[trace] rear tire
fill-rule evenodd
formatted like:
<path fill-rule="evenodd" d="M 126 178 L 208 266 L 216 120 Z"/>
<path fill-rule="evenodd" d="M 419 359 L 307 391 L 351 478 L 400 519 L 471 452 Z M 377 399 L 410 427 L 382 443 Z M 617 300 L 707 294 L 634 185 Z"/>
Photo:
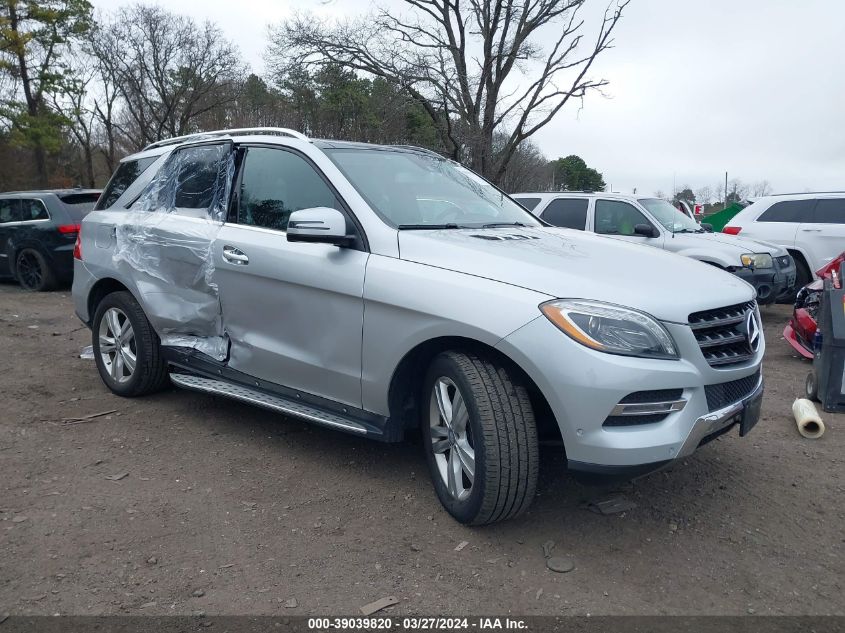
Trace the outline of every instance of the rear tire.
<path fill-rule="evenodd" d="M 42 253 L 32 248 L 25 248 L 18 252 L 15 258 L 15 276 L 18 282 L 25 290 L 37 292 L 50 290 L 56 287 L 57 283 L 56 277 Z"/>
<path fill-rule="evenodd" d="M 437 496 L 447 511 L 459 522 L 472 525 L 489 524 L 518 516 L 528 508 L 535 494 L 539 468 L 539 453 L 536 425 L 527 390 L 516 382 L 505 367 L 480 355 L 450 351 L 436 356 L 426 374 L 421 401 L 421 426 L 427 461 Z"/>
<path fill-rule="evenodd" d="M 109 294 L 101 300 L 95 312 L 92 327 L 92 341 L 95 361 L 102 380 L 114 394 L 125 397 L 133 397 L 150 394 L 160 390 L 168 384 L 168 367 L 162 356 L 160 340 L 137 301 L 129 292 L 122 291 Z"/>

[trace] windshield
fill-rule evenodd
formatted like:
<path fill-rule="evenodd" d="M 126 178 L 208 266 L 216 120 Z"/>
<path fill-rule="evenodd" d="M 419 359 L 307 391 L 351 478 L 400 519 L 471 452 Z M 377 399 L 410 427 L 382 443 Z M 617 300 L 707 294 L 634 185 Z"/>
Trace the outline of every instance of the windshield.
<path fill-rule="evenodd" d="M 493 186 L 460 165 L 437 156 L 417 152 L 348 148 L 334 149 L 328 148 L 324 151 L 376 212 L 388 223 L 399 228 L 477 228 L 489 225 L 513 225 L 542 226 L 531 214 Z"/>
<path fill-rule="evenodd" d="M 643 206 L 668 230 L 674 233 L 693 232 L 704 232 L 697 222 L 686 215 L 666 201 L 658 198 L 647 198 L 637 200 Z"/>

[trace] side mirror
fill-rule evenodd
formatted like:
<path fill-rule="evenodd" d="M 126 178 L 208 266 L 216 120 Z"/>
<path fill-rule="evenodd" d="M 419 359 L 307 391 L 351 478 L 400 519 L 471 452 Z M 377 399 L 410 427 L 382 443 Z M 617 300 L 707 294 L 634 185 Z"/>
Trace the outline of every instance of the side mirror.
<path fill-rule="evenodd" d="M 713 233 L 713 227 L 711 224 L 707 223 L 701 223 L 700 226 L 703 229 L 708 233 Z"/>
<path fill-rule="evenodd" d="M 649 224 L 638 224 L 634 226 L 634 235 L 638 235 L 646 237 L 653 238 L 659 237 L 659 233 L 656 228 Z"/>
<path fill-rule="evenodd" d="M 308 242 L 332 244 L 338 246 L 350 246 L 355 240 L 355 236 L 346 234 L 346 219 L 340 211 L 326 207 L 317 207 L 291 212 L 287 228 L 287 242 Z"/>

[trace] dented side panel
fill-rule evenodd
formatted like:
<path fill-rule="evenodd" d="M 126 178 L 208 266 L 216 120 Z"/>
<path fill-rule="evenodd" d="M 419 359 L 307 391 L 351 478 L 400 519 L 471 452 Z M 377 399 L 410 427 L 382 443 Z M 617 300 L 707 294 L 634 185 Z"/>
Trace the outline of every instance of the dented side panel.
<path fill-rule="evenodd" d="M 133 277 L 148 317 L 162 340 L 162 344 L 197 349 L 219 360 L 225 359 L 228 347 L 214 272 L 212 247 L 225 218 L 234 171 L 234 156 L 232 142 L 188 146 L 174 152 L 114 230 L 113 266 L 125 276 Z M 103 236 L 97 235 L 98 242 L 102 242 Z"/>

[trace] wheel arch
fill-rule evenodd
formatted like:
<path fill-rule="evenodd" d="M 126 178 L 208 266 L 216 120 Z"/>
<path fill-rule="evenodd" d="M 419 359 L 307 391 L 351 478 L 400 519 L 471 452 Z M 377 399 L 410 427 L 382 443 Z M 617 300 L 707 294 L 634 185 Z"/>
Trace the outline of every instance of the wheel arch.
<path fill-rule="evenodd" d="M 127 291 L 137 300 L 137 298 L 130 288 L 116 279 L 110 277 L 106 277 L 99 280 L 94 284 L 88 294 L 87 301 L 89 324 L 93 324 L 94 319 L 94 315 L 100 303 L 105 297 L 114 292 Z"/>
<path fill-rule="evenodd" d="M 786 249 L 796 262 L 800 260 L 803 262 L 810 274 L 811 278 L 815 278 L 815 272 L 810 264 L 808 259 L 802 250 L 796 247 L 790 247 Z"/>
<path fill-rule="evenodd" d="M 402 433 L 416 428 L 418 423 L 422 383 L 432 360 L 440 353 L 448 350 L 473 353 L 485 356 L 504 366 L 511 374 L 513 379 L 526 388 L 529 395 L 541 438 L 562 442 L 562 437 L 549 404 L 541 390 L 522 367 L 507 355 L 486 343 L 470 338 L 458 336 L 442 336 L 427 340 L 418 344 L 404 355 L 394 371 L 388 389 L 388 403 L 391 420 L 398 432 Z"/>

